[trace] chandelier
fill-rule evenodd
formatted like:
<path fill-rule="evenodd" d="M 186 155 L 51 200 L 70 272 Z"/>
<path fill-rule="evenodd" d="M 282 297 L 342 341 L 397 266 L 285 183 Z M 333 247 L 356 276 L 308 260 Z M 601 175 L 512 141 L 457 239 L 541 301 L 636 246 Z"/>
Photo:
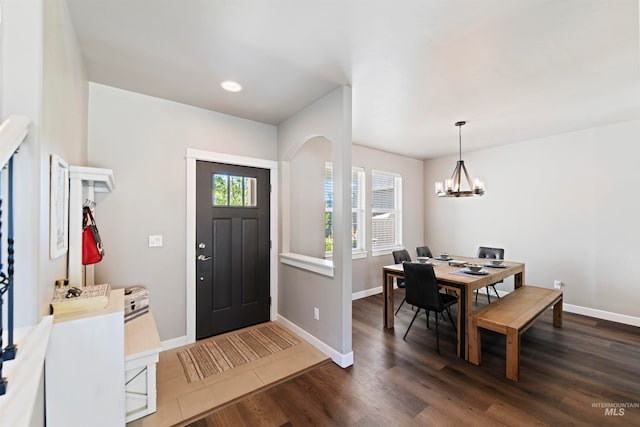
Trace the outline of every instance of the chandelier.
<path fill-rule="evenodd" d="M 465 120 L 454 123 L 459 129 L 459 159 L 450 178 L 443 181 L 439 181 L 435 183 L 435 192 L 438 197 L 459 197 L 482 196 L 484 193 L 484 184 L 480 179 L 475 179 L 472 185 L 472 181 L 461 157 L 461 127 L 466 124 Z M 466 188 L 462 186 L 466 183 Z"/>

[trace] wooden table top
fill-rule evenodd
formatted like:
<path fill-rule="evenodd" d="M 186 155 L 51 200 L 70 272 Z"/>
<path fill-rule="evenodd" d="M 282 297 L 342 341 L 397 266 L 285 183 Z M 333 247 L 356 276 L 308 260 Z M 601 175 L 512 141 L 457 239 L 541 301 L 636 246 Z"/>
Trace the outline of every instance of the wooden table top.
<path fill-rule="evenodd" d="M 446 282 L 461 285 L 471 285 L 475 289 L 494 283 L 516 274 L 524 272 L 524 263 L 509 261 L 503 261 L 504 268 L 486 267 L 482 268 L 490 274 L 484 275 L 463 274 L 459 271 L 465 267 L 449 265 L 450 261 L 462 261 L 468 263 L 485 264 L 485 259 L 455 256 L 452 260 L 448 261 L 442 261 L 435 259 L 430 259 L 430 263 L 434 266 L 434 271 L 437 279 L 441 282 Z M 404 275 L 402 264 L 385 265 L 383 269 L 392 274 L 400 276 Z"/>

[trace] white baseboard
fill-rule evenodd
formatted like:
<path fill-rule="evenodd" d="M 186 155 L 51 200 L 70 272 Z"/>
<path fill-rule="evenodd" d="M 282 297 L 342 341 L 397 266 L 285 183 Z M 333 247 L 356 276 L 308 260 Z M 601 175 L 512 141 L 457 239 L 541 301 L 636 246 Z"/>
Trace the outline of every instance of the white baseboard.
<path fill-rule="evenodd" d="M 352 294 L 352 300 L 355 300 L 365 298 L 374 295 L 382 293 L 382 286 L 379 286 L 379 287 L 367 289 L 363 291 L 356 292 Z"/>
<path fill-rule="evenodd" d="M 317 338 L 287 319 L 280 315 L 278 315 L 278 321 L 311 344 L 332 359 L 332 361 L 342 368 L 346 368 L 354 364 L 353 350 L 346 354 L 341 353 Z"/>
<path fill-rule="evenodd" d="M 606 320 L 628 325 L 640 327 L 640 317 L 632 316 L 585 307 L 563 303 L 563 311 L 570 313 L 578 314 L 599 319 Z M 380 293 L 382 292 L 382 287 L 377 287 L 358 292 L 352 294 L 352 300 L 356 300 Z M 498 294 L 502 297 L 508 295 L 509 291 L 498 290 Z M 480 294 L 486 295 L 486 289 L 484 287 L 478 290 Z M 495 299 L 495 294 L 491 292 L 491 296 Z"/>
<path fill-rule="evenodd" d="M 167 340 L 161 342 L 161 351 L 164 351 L 183 346 L 187 344 L 187 339 L 186 335 L 184 336 L 175 338 Z"/>
<path fill-rule="evenodd" d="M 579 306 L 563 303 L 563 311 L 571 313 L 583 315 L 594 318 L 616 322 L 633 326 L 640 327 L 640 317 L 631 316 L 627 315 L 604 311 L 602 310 Z"/>

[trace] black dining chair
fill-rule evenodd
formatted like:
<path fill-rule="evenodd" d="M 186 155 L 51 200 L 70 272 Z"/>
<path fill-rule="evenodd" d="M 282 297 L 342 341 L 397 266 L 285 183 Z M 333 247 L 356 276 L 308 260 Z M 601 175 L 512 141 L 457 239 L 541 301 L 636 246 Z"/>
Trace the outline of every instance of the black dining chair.
<path fill-rule="evenodd" d="M 394 264 L 400 264 L 406 262 L 410 262 L 412 261 L 411 257 L 409 253 L 405 248 L 401 250 L 393 251 L 392 253 L 394 260 Z M 398 280 L 397 283 L 398 288 L 405 288 L 405 281 Z M 396 316 L 400 309 L 406 300 L 406 296 L 405 296 L 395 313 Z"/>
<path fill-rule="evenodd" d="M 477 258 L 486 259 L 499 259 L 504 260 L 504 248 L 495 248 L 491 247 L 479 246 L 477 253 Z M 489 289 L 492 288 L 497 297 L 500 298 L 499 294 L 495 287 L 496 284 L 504 282 L 501 280 L 490 285 L 489 283 L 485 288 L 489 305 L 491 302 Z M 478 294 L 478 290 L 476 290 L 475 300 L 477 303 Z"/>
<path fill-rule="evenodd" d="M 427 246 L 421 246 L 416 248 L 416 252 L 418 257 L 426 257 L 433 258 L 432 252 L 431 252 L 429 247 Z"/>
<path fill-rule="evenodd" d="M 413 305 L 418 308 L 408 328 L 403 337 L 405 339 L 417 316 L 421 309 L 426 309 L 426 314 L 427 328 L 429 328 L 429 311 L 435 311 L 437 352 L 439 353 L 439 314 L 446 312 L 451 323 L 457 332 L 457 328 L 450 313 L 450 307 L 457 302 L 457 297 L 439 292 L 439 288 L 432 264 L 408 263 L 404 263 L 403 266 L 405 276 L 406 294 L 406 302 Z"/>

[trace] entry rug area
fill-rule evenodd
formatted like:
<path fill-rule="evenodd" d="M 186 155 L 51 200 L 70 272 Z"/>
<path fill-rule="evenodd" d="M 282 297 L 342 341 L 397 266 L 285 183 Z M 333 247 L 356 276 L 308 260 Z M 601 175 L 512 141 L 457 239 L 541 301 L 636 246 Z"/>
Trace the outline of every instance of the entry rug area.
<path fill-rule="evenodd" d="M 300 341 L 295 338 L 282 327 L 275 323 L 270 323 L 265 325 L 243 330 L 220 337 L 211 339 L 201 344 L 197 344 L 177 353 L 189 383 L 197 381 L 270 355 L 297 345 Z"/>

